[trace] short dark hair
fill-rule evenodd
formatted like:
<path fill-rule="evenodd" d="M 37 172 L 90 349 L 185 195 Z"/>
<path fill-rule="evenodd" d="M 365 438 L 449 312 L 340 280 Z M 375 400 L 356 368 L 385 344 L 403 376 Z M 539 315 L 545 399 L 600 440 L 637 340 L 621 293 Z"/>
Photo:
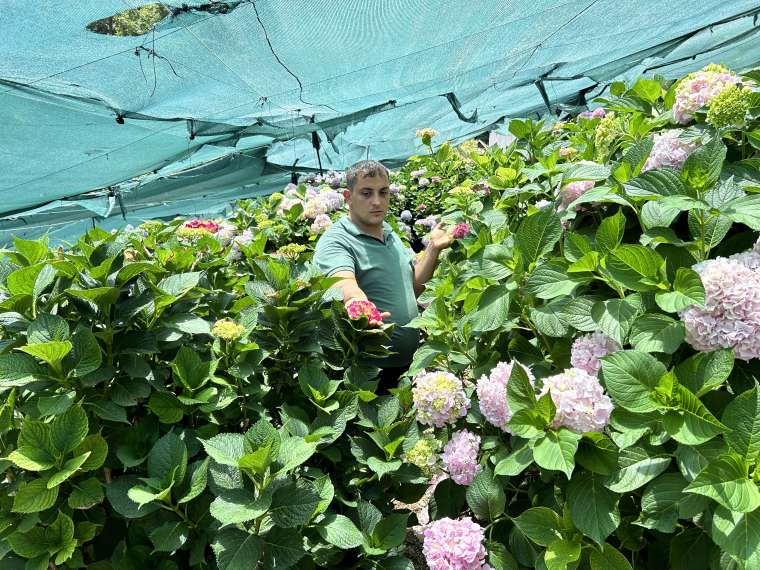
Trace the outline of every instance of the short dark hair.
<path fill-rule="evenodd" d="M 383 175 L 390 181 L 390 175 L 389 171 L 384 165 L 377 161 L 371 160 L 362 160 L 349 167 L 346 171 L 346 184 L 350 191 L 352 190 L 358 179 L 363 176 L 372 177 Z"/>

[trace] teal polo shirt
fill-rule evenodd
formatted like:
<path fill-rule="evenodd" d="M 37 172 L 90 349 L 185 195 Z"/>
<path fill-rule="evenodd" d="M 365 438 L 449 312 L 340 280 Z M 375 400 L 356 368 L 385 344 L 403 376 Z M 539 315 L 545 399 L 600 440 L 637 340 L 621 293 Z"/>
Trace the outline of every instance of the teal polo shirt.
<path fill-rule="evenodd" d="M 346 215 L 334 223 L 318 241 L 313 259 L 319 269 L 329 277 L 339 271 L 350 271 L 355 275 L 358 285 L 381 312 L 391 312 L 386 321 L 396 323 L 391 338 L 391 350 L 398 353 L 381 360 L 367 363 L 383 368 L 408 366 L 419 343 L 419 330 L 403 326 L 419 315 L 413 284 L 413 253 L 404 246 L 401 240 L 393 231 L 390 225 L 384 222 L 384 241 L 361 232 Z"/>

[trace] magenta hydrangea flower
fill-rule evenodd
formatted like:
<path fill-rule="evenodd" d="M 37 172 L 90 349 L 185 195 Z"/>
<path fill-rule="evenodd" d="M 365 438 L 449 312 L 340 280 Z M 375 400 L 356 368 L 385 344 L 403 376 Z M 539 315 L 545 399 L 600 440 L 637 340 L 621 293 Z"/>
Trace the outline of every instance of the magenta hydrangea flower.
<path fill-rule="evenodd" d="M 216 233 L 219 229 L 219 224 L 211 220 L 193 219 L 184 223 L 183 226 L 185 228 L 196 229 L 200 229 L 205 230 L 211 233 Z"/>
<path fill-rule="evenodd" d="M 511 433 L 507 425 L 512 416 L 512 412 L 509 407 L 507 397 L 507 389 L 508 381 L 511 375 L 514 362 L 499 362 L 491 371 L 488 376 L 482 375 L 477 384 L 476 391 L 481 412 L 488 422 L 506 432 Z M 523 367 L 532 383 L 534 378 L 531 372 L 524 365 Z"/>
<path fill-rule="evenodd" d="M 539 397 L 549 392 L 556 408 L 556 415 L 551 427 L 555 428 L 564 427 L 576 433 L 595 432 L 601 432 L 608 423 L 611 414 L 614 407 L 610 398 L 604 392 L 598 378 L 581 369 L 571 368 L 559 374 L 543 379 L 543 388 Z"/>
<path fill-rule="evenodd" d="M 487 553 L 483 543 L 485 538 L 483 529 L 469 517 L 453 519 L 447 517 L 428 523 L 423 532 L 423 553 L 430 570 L 492 570 L 485 560 Z"/>
<path fill-rule="evenodd" d="M 698 142 L 687 142 L 679 139 L 680 129 L 670 129 L 654 135 L 654 143 L 650 154 L 641 170 L 643 172 L 664 167 L 680 169 L 690 154 L 699 147 Z"/>
<path fill-rule="evenodd" d="M 710 64 L 701 70 L 687 75 L 681 82 L 676 90 L 675 102 L 672 108 L 673 115 L 677 122 L 683 124 L 689 123 L 693 118 L 694 113 L 707 105 L 719 93 L 730 86 L 741 83 L 741 78 L 720 65 Z"/>
<path fill-rule="evenodd" d="M 583 370 L 592 376 L 596 376 L 601 366 L 599 359 L 601 357 L 621 349 L 621 345 L 600 331 L 597 331 L 590 334 L 578 337 L 574 342 L 571 349 L 571 356 L 570 360 L 572 367 Z"/>
<path fill-rule="evenodd" d="M 477 460 L 480 444 L 480 437 L 466 430 L 461 430 L 454 433 L 449 441 L 444 448 L 442 456 L 443 465 L 453 481 L 458 484 L 467 486 L 471 484 L 475 477 L 482 469 Z"/>
<path fill-rule="evenodd" d="M 728 258 L 720 257 L 697 264 L 692 268 L 699 273 L 705 289 L 706 299 L 704 307 L 693 305 L 680 312 L 680 317 L 685 326 L 686 340 L 691 346 L 700 351 L 708 351 L 720 348 L 733 348 L 736 358 L 747 360 L 760 357 L 760 269 L 760 254 L 751 250 Z"/>
<path fill-rule="evenodd" d="M 428 372 L 423 370 L 414 377 L 412 390 L 413 400 L 417 410 L 417 419 L 420 423 L 436 427 L 442 427 L 466 415 L 470 403 L 463 389 L 462 381 L 454 375 L 445 371 L 434 371 Z"/>
<path fill-rule="evenodd" d="M 456 239 L 461 239 L 468 235 L 470 231 L 470 226 L 466 223 L 458 223 L 452 230 L 451 236 Z"/>
<path fill-rule="evenodd" d="M 383 321 L 380 313 L 372 301 L 367 300 L 353 299 L 345 306 L 350 319 L 355 320 L 365 317 L 368 317 L 369 324 L 376 325 L 382 324 Z"/>

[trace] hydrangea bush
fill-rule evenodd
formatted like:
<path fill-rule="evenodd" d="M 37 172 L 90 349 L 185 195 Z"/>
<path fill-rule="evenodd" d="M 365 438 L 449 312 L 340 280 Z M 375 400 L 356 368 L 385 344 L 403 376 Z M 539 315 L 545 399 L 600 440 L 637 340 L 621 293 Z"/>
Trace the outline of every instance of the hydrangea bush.
<path fill-rule="evenodd" d="M 392 223 L 416 250 L 439 221 L 456 238 L 419 300 L 424 311 L 413 323 L 425 336 L 408 373 L 388 392 L 380 393 L 372 359 L 384 356 L 392 329 L 368 303 L 346 307 L 310 262 L 316 240 L 345 210 L 342 173 L 311 175 L 264 199 L 242 202 L 227 219 L 150 222 L 112 234 L 94 228 L 69 248 L 49 248 L 47 241 L 16 240 L 0 263 L 0 567 L 4 568 L 319 568 L 643 569 L 750 570 L 760 567 L 760 417 L 758 321 L 760 200 L 757 71 L 742 75 L 714 65 L 679 80 L 641 79 L 631 85 L 613 84 L 594 110 L 558 121 L 511 120 L 512 143 L 488 148 L 473 141 L 454 147 L 430 127 L 419 129 L 420 152 L 392 175 Z"/>

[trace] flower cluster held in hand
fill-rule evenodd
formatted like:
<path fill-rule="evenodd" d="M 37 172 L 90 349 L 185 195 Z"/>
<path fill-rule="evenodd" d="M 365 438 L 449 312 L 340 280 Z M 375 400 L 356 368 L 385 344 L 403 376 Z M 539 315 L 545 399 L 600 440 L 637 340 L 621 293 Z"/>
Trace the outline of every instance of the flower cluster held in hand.
<path fill-rule="evenodd" d="M 571 356 L 570 360 L 572 367 L 583 370 L 592 376 L 596 376 L 601 366 L 599 358 L 606 355 L 617 351 L 621 349 L 621 345 L 600 331 L 578 337 L 574 342 L 571 349 Z"/>
<path fill-rule="evenodd" d="M 349 318 L 353 320 L 361 319 L 362 317 L 366 317 L 370 325 L 379 325 L 383 322 L 381 314 L 373 303 L 367 300 L 354 299 L 348 302 L 346 307 Z"/>
<path fill-rule="evenodd" d="M 507 399 L 507 385 L 515 363 L 499 362 L 491 371 L 489 376 L 484 375 L 478 380 L 476 390 L 481 412 L 488 422 L 506 432 L 510 431 L 507 425 L 512 416 L 512 412 L 509 407 Z M 527 368 L 523 367 L 531 382 L 535 379 Z"/>
<path fill-rule="evenodd" d="M 543 388 L 541 396 L 549 392 L 556 408 L 556 415 L 551 427 L 555 428 L 564 427 L 576 433 L 595 432 L 601 432 L 608 423 L 613 407 L 611 400 L 604 392 L 598 378 L 581 369 L 571 368 L 560 373 L 543 379 Z"/>
<path fill-rule="evenodd" d="M 455 225 L 451 232 L 452 237 L 456 239 L 461 239 L 468 235 L 470 231 L 470 226 L 466 223 L 460 223 Z"/>
<path fill-rule="evenodd" d="M 184 223 L 182 227 L 187 228 L 196 229 L 200 229 L 205 230 L 210 233 L 216 233 L 219 229 L 219 224 L 211 220 L 192 219 Z"/>
<path fill-rule="evenodd" d="M 485 538 L 483 529 L 469 517 L 464 517 L 460 519 L 451 519 L 447 517 L 428 523 L 423 532 L 423 553 L 429 569 L 434 570 L 489 570 L 492 568 L 484 561 L 487 553 L 483 543 Z"/>
<path fill-rule="evenodd" d="M 480 445 L 480 437 L 466 430 L 462 430 L 454 433 L 451 439 L 444 448 L 442 456 L 443 463 L 446 470 L 454 482 L 461 485 L 470 485 L 476 476 L 482 469 L 477 459 Z"/>
<path fill-rule="evenodd" d="M 462 381 L 453 374 L 443 371 L 422 371 L 414 377 L 412 390 L 414 403 L 417 410 L 417 418 L 420 423 L 436 427 L 441 427 L 449 423 L 454 423 L 457 419 L 466 415 L 470 403 L 464 392 Z"/>

